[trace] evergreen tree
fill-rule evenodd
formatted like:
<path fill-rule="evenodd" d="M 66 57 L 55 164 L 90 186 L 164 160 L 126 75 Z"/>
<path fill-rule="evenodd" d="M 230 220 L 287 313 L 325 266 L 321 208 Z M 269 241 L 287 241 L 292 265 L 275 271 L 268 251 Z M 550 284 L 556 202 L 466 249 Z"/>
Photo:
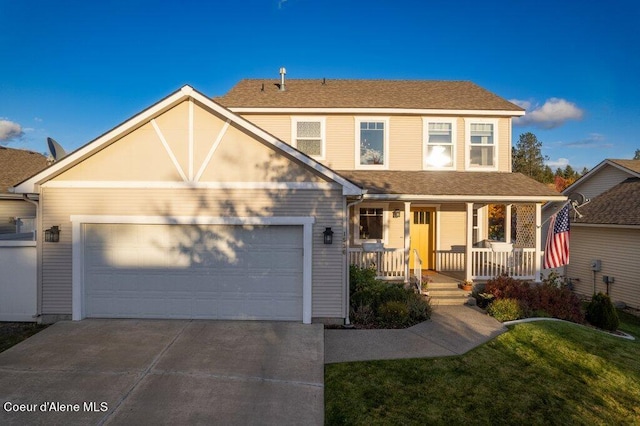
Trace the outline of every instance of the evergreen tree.
<path fill-rule="evenodd" d="M 530 177 L 540 182 L 545 182 L 545 166 L 544 161 L 549 159 L 541 154 L 541 150 L 542 144 L 533 133 L 529 132 L 520 135 L 519 139 L 512 153 L 512 168 L 513 172 L 518 172 Z"/>
<path fill-rule="evenodd" d="M 640 160 L 640 149 L 636 149 L 633 159 L 634 160 Z"/>

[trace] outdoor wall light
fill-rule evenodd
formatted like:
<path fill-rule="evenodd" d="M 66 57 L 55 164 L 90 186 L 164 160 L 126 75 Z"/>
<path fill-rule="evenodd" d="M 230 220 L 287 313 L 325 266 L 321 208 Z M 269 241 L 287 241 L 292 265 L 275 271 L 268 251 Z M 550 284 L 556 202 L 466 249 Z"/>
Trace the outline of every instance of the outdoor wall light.
<path fill-rule="evenodd" d="M 45 230 L 45 242 L 55 242 L 55 243 L 59 242 L 59 237 L 60 233 L 59 226 L 53 226 L 50 228 Z"/>
<path fill-rule="evenodd" d="M 399 218 L 400 216 L 400 209 L 396 208 L 395 210 L 394 208 L 393 214 L 393 218 Z"/>
<path fill-rule="evenodd" d="M 333 240 L 333 236 L 334 232 L 332 231 L 331 227 L 326 227 L 325 231 L 323 232 L 324 240 L 324 244 L 332 244 Z"/>

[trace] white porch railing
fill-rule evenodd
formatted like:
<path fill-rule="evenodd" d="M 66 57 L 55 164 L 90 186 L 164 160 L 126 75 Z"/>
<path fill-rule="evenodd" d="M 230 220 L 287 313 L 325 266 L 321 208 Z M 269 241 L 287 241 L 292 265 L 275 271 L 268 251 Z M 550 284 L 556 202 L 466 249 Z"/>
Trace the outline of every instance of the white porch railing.
<path fill-rule="evenodd" d="M 506 252 L 494 251 L 490 248 L 472 248 L 471 252 L 472 260 L 471 278 L 475 280 L 486 280 L 504 274 L 511 276 L 517 279 L 535 279 L 535 248 L 517 248 Z M 362 267 L 375 267 L 377 275 L 380 279 L 404 280 L 404 249 L 387 249 L 377 252 L 366 252 L 359 248 L 348 248 L 349 263 Z M 437 250 L 436 255 L 436 270 L 443 272 L 459 272 L 465 270 L 465 253 L 458 251 L 449 251 Z M 418 255 L 418 262 L 414 259 L 414 274 L 419 280 L 422 274 L 417 268 L 421 270 L 422 266 Z"/>
<path fill-rule="evenodd" d="M 349 263 L 363 268 L 374 267 L 377 272 L 377 277 L 381 279 L 398 280 L 404 280 L 404 249 L 384 249 L 383 251 L 371 252 L 366 252 L 361 248 L 348 248 Z"/>
<path fill-rule="evenodd" d="M 506 274 L 515 278 L 524 279 L 535 279 L 535 248 L 517 248 L 510 251 L 494 251 L 490 248 L 474 248 L 471 250 L 472 260 L 472 275 L 474 279 L 489 279 L 502 274 Z"/>

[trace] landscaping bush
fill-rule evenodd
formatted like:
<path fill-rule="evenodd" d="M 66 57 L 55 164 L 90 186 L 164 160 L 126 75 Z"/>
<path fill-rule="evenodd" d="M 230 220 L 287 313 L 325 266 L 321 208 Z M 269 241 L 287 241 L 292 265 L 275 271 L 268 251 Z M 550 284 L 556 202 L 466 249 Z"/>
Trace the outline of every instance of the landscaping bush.
<path fill-rule="evenodd" d="M 395 328 L 409 326 L 430 318 L 431 310 L 429 303 L 413 290 L 405 288 L 402 284 L 388 283 L 375 278 L 376 271 L 371 268 L 362 268 L 352 265 L 350 269 L 350 305 L 352 322 L 356 325 L 367 327 L 388 327 Z"/>
<path fill-rule="evenodd" d="M 599 292 L 597 295 L 594 294 L 591 301 L 587 307 L 586 319 L 593 325 L 600 328 L 611 331 L 617 330 L 619 323 L 619 318 L 617 312 L 608 295 Z"/>
<path fill-rule="evenodd" d="M 569 286 L 556 275 L 552 274 L 539 285 L 533 285 L 528 282 L 519 280 L 503 275 L 488 281 L 485 287 L 485 293 L 493 295 L 494 300 L 507 299 L 518 299 L 523 317 L 536 316 L 549 316 L 578 323 L 584 322 L 584 316 L 579 298 L 571 291 Z"/>
<path fill-rule="evenodd" d="M 511 298 L 505 298 L 493 301 L 487 308 L 487 312 L 497 320 L 501 322 L 509 321 L 519 319 L 524 317 L 523 308 L 519 300 Z"/>
<path fill-rule="evenodd" d="M 378 312 L 378 319 L 381 324 L 392 328 L 403 327 L 409 323 L 409 311 L 406 302 L 396 301 L 388 301 L 379 306 Z"/>

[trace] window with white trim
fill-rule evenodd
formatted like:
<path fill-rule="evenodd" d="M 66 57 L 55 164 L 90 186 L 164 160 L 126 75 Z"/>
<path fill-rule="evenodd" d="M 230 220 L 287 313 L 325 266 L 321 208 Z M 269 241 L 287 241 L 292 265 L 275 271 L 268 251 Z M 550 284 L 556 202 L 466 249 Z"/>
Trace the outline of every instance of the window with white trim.
<path fill-rule="evenodd" d="M 455 169 L 455 143 L 456 139 L 455 124 L 455 120 L 450 120 L 423 118 L 424 150 L 423 167 L 426 169 Z"/>
<path fill-rule="evenodd" d="M 388 119 L 367 118 L 356 119 L 356 167 L 362 169 L 369 169 L 388 168 Z"/>
<path fill-rule="evenodd" d="M 324 159 L 325 151 L 325 122 L 324 118 L 316 117 L 294 117 L 292 120 L 292 137 L 293 145 L 299 150 L 309 156 L 319 159 Z"/>
<path fill-rule="evenodd" d="M 467 146 L 467 169 L 482 169 L 493 170 L 497 169 L 497 157 L 498 125 L 498 120 L 466 120 Z"/>
<path fill-rule="evenodd" d="M 386 222 L 387 218 L 386 207 L 379 204 L 375 205 L 360 205 L 356 206 L 355 215 L 355 224 L 354 237 L 355 243 L 359 244 L 363 242 L 381 242 L 385 243 L 387 239 L 387 229 Z"/>

